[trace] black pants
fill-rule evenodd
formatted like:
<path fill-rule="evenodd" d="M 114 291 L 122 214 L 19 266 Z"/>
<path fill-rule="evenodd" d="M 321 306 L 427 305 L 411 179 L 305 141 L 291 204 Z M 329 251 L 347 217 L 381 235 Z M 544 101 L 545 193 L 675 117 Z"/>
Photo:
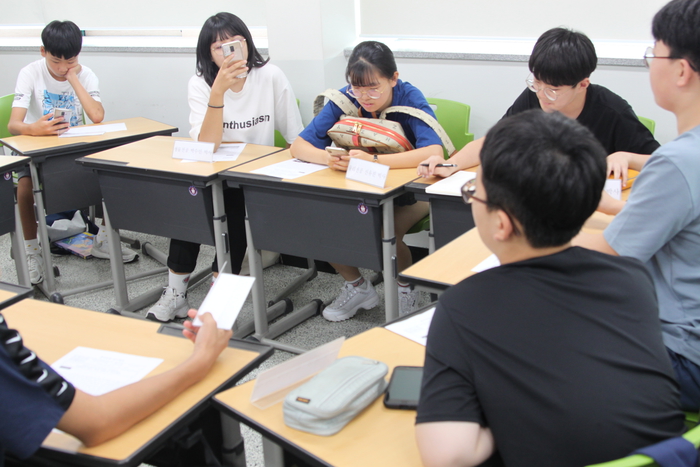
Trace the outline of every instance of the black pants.
<path fill-rule="evenodd" d="M 231 259 L 231 273 L 236 274 L 240 273 L 241 265 L 245 255 L 247 244 L 245 229 L 245 203 L 242 189 L 224 189 L 224 202 L 227 219 Z M 168 268 L 177 273 L 191 273 L 195 268 L 201 244 L 171 238 L 167 263 Z M 218 267 L 216 257 L 212 265 L 212 270 L 218 273 Z"/>

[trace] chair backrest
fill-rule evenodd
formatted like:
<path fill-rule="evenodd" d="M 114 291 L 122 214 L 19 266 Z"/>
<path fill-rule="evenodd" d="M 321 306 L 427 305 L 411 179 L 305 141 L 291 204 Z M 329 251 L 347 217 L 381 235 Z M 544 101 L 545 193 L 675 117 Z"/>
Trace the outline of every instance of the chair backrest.
<path fill-rule="evenodd" d="M 456 101 L 434 98 L 428 98 L 427 101 L 433 109 L 437 119 L 450 138 L 456 150 L 460 150 L 468 143 L 474 140 L 474 135 L 469 132 L 470 106 Z M 445 150 L 445 155 L 448 156 Z"/>
<path fill-rule="evenodd" d="M 287 146 L 287 142 L 279 131 L 275 130 L 274 133 L 274 146 L 277 147 L 282 148 L 286 148 Z M 299 99 L 296 99 L 297 105 L 299 108 Z"/>
<path fill-rule="evenodd" d="M 8 129 L 8 125 L 12 108 L 12 103 L 14 99 L 14 94 L 10 94 L 0 97 L 0 138 L 12 136 Z M 0 147 L 2 147 L 1 143 Z"/>
<path fill-rule="evenodd" d="M 639 121 L 645 126 L 649 129 L 650 133 L 651 132 L 653 136 L 655 132 L 655 121 L 644 117 L 638 116 Z"/>

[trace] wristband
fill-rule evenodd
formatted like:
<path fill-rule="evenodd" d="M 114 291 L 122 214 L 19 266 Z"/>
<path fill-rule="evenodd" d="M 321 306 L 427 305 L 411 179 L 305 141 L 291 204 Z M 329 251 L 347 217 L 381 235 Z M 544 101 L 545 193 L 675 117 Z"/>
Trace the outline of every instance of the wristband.
<path fill-rule="evenodd" d="M 377 163 L 379 162 L 378 159 L 378 154 L 374 154 L 373 157 L 373 162 Z"/>
<path fill-rule="evenodd" d="M 223 109 L 224 107 L 224 105 L 216 106 L 209 104 L 208 105 L 209 108 L 219 109 Z"/>

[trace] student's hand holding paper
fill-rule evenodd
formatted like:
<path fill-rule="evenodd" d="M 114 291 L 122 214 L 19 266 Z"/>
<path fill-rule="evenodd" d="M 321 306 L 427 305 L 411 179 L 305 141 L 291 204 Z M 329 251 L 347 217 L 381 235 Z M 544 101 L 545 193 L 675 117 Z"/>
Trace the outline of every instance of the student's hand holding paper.
<path fill-rule="evenodd" d="M 614 179 L 622 178 L 622 186 L 624 189 L 627 185 L 629 162 L 628 152 L 619 151 L 612 154 L 607 157 L 607 171 L 608 175 L 612 174 Z"/>
<path fill-rule="evenodd" d="M 183 335 L 192 341 L 195 345 L 192 356 L 201 356 L 208 369 L 213 363 L 221 352 L 227 347 L 228 342 L 232 335 L 232 330 L 228 329 L 219 329 L 212 315 L 208 312 L 198 316 L 203 326 L 197 327 L 190 321 L 185 321 L 184 326 Z M 197 310 L 191 308 L 188 312 L 188 316 L 193 319 L 197 316 Z"/>

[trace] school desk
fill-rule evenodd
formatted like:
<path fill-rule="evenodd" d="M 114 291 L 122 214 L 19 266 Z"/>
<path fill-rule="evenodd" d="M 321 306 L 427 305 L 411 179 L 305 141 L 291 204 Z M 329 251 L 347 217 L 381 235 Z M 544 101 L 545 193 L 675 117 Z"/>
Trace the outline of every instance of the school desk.
<path fill-rule="evenodd" d="M 287 427 L 283 420 L 282 401 L 262 411 L 250 403 L 250 398 L 255 382 L 254 380 L 217 394 L 214 398 L 214 403 L 219 409 L 263 434 L 263 446 L 266 466 L 281 466 L 289 454 L 313 466 L 359 467 L 376 466 L 422 466 L 414 435 L 415 411 L 386 409 L 383 404 L 383 396 L 377 399 L 339 432 L 331 436 L 318 436 Z M 425 347 L 384 328 L 373 328 L 345 341 L 338 357 L 356 355 L 385 362 L 389 368 L 387 379 L 396 365 L 423 366 Z"/>
<path fill-rule="evenodd" d="M 400 279 L 414 285 L 418 289 L 433 293 L 439 293 L 456 284 L 475 273 L 473 269 L 492 254 L 480 238 L 477 228 L 473 228 L 448 244 L 398 274 Z M 601 233 L 614 217 L 596 211 L 585 223 L 582 232 Z"/>
<path fill-rule="evenodd" d="M 393 199 L 404 193 L 404 185 L 417 177 L 415 169 L 390 169 L 384 188 L 378 188 L 367 184 L 346 179 L 345 173 L 326 169 L 294 179 L 283 179 L 252 173 L 256 169 L 292 159 L 288 149 L 220 173 L 229 187 L 240 187 L 244 190 L 250 236 L 248 240 L 249 251 L 266 250 L 364 268 L 383 271 L 387 321 L 398 316 L 398 295 L 396 277 L 396 244 L 394 232 L 394 210 Z M 257 255 L 249 255 L 251 270 L 257 279 L 253 289 L 253 301 L 255 313 L 255 330 L 259 338 L 273 338 L 300 321 L 300 314 L 315 313 L 316 305 L 289 318 L 290 327 L 283 320 L 268 328 L 264 300 L 262 272 Z"/>
<path fill-rule="evenodd" d="M 0 156 L 0 235 L 11 233 L 12 252 L 16 267 L 18 283 L 23 285 L 30 286 L 25 250 L 23 246 L 22 237 L 21 225 L 18 221 L 18 216 L 12 175 L 12 171 L 18 170 L 29 163 L 29 158 L 14 156 Z"/>
<path fill-rule="evenodd" d="M 228 232 L 223 195 L 223 183 L 217 176 L 219 172 L 280 150 L 274 147 L 248 144 L 235 161 L 208 162 L 186 162 L 172 157 L 175 141 L 191 141 L 191 139 L 162 136 L 155 136 L 78 159 L 78 163 L 93 170 L 97 173 L 111 229 L 124 229 L 204 244 L 216 246 L 219 267 L 226 267 L 221 271 L 230 271 Z M 113 261 L 112 266 L 115 288 L 116 312 L 129 312 L 139 309 L 155 301 L 163 290 L 159 288 L 129 301 L 125 281 L 123 264 Z M 166 256 L 148 245 L 142 251 L 164 263 Z M 119 258 L 119 242 L 110 242 L 110 247 L 116 249 L 110 255 Z"/>
<path fill-rule="evenodd" d="M 29 287 L 21 286 L 0 281 L 0 310 L 26 298 L 33 296 L 33 289 Z"/>
<path fill-rule="evenodd" d="M 133 319 L 46 302 L 26 299 L 1 311 L 10 327 L 19 331 L 27 347 L 49 365 L 78 346 L 164 359 L 149 375 L 162 373 L 176 366 L 191 355 L 192 343 L 173 327 L 149 321 Z M 173 435 L 210 407 L 212 395 L 229 387 L 272 354 L 272 348 L 260 344 L 232 339 L 207 376 L 177 397 L 171 402 L 121 435 L 97 446 L 88 448 L 71 436 L 55 431 L 48 436 L 37 455 L 41 458 L 50 459 L 63 464 L 90 465 L 95 466 L 138 465 L 155 452 Z"/>
<path fill-rule="evenodd" d="M 174 127 L 141 117 L 118 120 L 87 126 L 97 126 L 118 123 L 126 123 L 126 131 L 107 132 L 101 135 L 76 137 L 43 136 L 39 137 L 22 135 L 0 139 L 1 143 L 21 155 L 31 158 L 30 167 L 38 218 L 38 238 L 44 249 L 44 281 L 38 286 L 47 297 L 57 301 L 62 301 L 62 297 L 77 292 L 68 291 L 52 296 L 56 291 L 53 263 L 49 251 L 49 239 L 44 215 L 63 211 L 97 205 L 101 202 L 101 195 L 96 176 L 75 164 L 75 159 L 100 151 L 155 135 L 169 135 L 179 130 Z"/>

